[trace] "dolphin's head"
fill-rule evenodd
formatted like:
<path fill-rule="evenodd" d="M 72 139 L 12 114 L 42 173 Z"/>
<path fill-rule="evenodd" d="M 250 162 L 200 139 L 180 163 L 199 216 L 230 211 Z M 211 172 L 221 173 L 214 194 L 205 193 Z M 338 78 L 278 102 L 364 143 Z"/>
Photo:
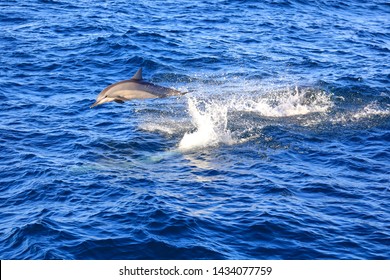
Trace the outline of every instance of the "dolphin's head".
<path fill-rule="evenodd" d="M 109 90 L 105 89 L 97 96 L 96 101 L 96 102 L 89 107 L 92 108 L 96 106 L 100 105 L 104 103 L 111 102 L 115 100 L 116 99 L 110 96 L 109 95 L 108 91 Z"/>

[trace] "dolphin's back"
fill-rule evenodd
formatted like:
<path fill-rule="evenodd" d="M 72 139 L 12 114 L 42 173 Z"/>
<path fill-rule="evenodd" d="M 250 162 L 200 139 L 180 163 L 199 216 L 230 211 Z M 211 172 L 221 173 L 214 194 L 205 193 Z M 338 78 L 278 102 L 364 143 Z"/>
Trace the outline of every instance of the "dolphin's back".
<path fill-rule="evenodd" d="M 134 80 L 126 80 L 114 84 L 110 86 L 105 89 L 107 95 L 113 97 L 113 98 L 120 97 L 125 100 L 136 99 L 159 98 L 167 97 L 168 96 L 181 95 L 181 92 L 168 88 L 152 84 L 147 82 Z"/>
<path fill-rule="evenodd" d="M 142 75 L 142 69 L 141 67 L 131 79 L 118 82 L 110 85 L 100 92 L 96 99 L 95 103 L 91 105 L 91 109 L 92 108 L 101 104 L 114 101 L 120 103 L 130 100 L 135 99 L 161 98 L 169 96 L 176 96 L 185 94 L 173 89 L 160 86 L 149 83 L 143 80 Z"/>

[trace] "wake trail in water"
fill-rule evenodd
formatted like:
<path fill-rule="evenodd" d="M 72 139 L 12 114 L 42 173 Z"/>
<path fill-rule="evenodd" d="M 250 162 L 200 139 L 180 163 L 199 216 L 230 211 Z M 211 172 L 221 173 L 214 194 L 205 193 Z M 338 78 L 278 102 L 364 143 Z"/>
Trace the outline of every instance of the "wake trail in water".
<path fill-rule="evenodd" d="M 330 95 L 323 91 L 317 91 L 309 88 L 307 89 L 295 87 L 294 89 L 278 90 L 269 90 L 264 93 L 256 93 L 243 91 L 232 94 L 228 94 L 225 96 L 211 95 L 207 97 L 203 96 L 192 96 L 188 97 L 188 110 L 192 123 L 195 128 L 193 131 L 185 133 L 178 146 L 181 151 L 196 149 L 223 144 L 231 145 L 248 141 L 261 136 L 261 130 L 267 123 L 258 118 L 284 118 L 294 116 L 300 116 L 315 113 L 323 113 L 328 111 L 333 105 Z"/>
<path fill-rule="evenodd" d="M 348 125 L 363 124 L 375 118 L 382 118 L 390 115 L 390 106 L 381 104 L 376 101 L 367 101 L 359 104 L 345 99 L 342 95 L 338 96 L 319 88 L 306 86 L 272 85 L 263 85 L 256 81 L 240 81 L 234 80 L 220 83 L 208 84 L 198 83 L 191 89 L 192 93 L 187 95 L 181 99 L 183 103 L 170 110 L 169 114 L 165 113 L 161 116 L 156 117 L 156 111 L 150 116 L 149 120 L 141 125 L 141 129 L 160 133 L 170 136 L 180 137 L 176 149 L 181 152 L 203 149 L 220 145 L 233 145 L 247 142 L 264 136 L 263 129 L 269 126 L 278 126 L 290 129 L 301 127 L 308 129 L 329 129 L 333 130 Z"/>

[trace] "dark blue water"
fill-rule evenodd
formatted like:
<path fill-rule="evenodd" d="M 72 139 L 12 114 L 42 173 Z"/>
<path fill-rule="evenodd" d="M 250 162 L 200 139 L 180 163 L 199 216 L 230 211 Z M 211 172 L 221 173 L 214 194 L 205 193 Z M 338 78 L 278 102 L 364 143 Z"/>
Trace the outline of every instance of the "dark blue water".
<path fill-rule="evenodd" d="M 0 258 L 5 259 L 390 259 L 390 3 L 384 0 L 364 1 L 232 1 L 151 1 L 17 0 L 0 2 Z M 129 102 L 125 104 L 108 103 L 93 109 L 89 108 L 100 91 L 111 83 L 129 78 L 142 66 L 145 78 L 155 84 L 191 92 L 183 97 Z"/>

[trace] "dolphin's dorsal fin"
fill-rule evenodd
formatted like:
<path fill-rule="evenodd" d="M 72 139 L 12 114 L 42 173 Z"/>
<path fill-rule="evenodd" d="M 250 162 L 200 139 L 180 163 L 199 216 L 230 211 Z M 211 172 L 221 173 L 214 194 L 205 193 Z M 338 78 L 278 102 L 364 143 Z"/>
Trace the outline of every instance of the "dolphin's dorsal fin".
<path fill-rule="evenodd" d="M 144 79 L 142 77 L 142 68 L 139 68 L 139 69 L 131 79 L 132 80 L 140 80 Z"/>

